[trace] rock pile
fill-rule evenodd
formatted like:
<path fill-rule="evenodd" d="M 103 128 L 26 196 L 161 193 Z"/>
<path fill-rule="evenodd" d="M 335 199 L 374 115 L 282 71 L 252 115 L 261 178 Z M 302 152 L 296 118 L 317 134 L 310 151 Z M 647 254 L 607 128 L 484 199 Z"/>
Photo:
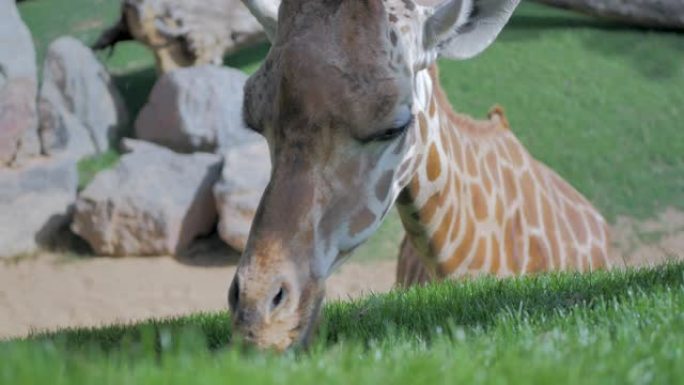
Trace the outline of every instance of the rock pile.
<path fill-rule="evenodd" d="M 90 50 L 77 39 L 63 36 L 50 44 L 43 66 L 42 84 L 38 87 L 35 53 L 30 33 L 22 21 L 13 0 L 0 0 L 0 161 L 0 258 L 35 252 L 48 243 L 60 230 L 69 229 L 89 243 L 95 253 L 101 255 L 146 255 L 179 254 L 196 238 L 217 231 L 224 241 L 238 251 L 244 248 L 256 207 L 270 177 L 269 151 L 265 140 L 245 126 L 241 115 L 243 89 L 247 76 L 240 71 L 207 65 L 179 69 L 166 73 L 159 79 L 134 124 L 137 140 L 123 139 L 120 146 L 123 153 L 113 168 L 100 171 L 82 191 L 77 191 L 79 180 L 77 162 L 85 157 L 101 154 L 116 147 L 129 120 L 123 101 L 106 70 Z"/>

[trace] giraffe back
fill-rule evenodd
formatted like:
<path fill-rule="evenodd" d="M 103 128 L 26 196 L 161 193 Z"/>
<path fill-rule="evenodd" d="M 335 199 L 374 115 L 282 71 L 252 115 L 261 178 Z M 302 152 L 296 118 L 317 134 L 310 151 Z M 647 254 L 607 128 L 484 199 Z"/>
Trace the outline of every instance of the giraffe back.
<path fill-rule="evenodd" d="M 551 169 L 533 157 L 524 147 L 511 130 L 501 108 L 496 107 L 490 112 L 488 120 L 477 120 L 454 112 L 439 84 L 437 70 L 434 66 L 430 74 L 433 87 L 419 121 L 427 154 L 421 163 L 426 172 L 417 174 L 398 202 L 407 232 L 418 252 L 426 256 L 426 261 L 439 277 L 490 273 L 503 276 L 534 272 L 564 270 L 586 271 L 610 266 L 608 226 L 603 218 L 587 199 Z"/>

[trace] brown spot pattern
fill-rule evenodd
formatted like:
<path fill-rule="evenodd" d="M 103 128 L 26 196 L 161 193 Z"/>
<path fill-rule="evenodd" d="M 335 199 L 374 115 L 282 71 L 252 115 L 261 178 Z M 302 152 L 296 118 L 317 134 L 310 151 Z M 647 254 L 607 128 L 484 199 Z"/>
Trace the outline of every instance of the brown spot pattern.
<path fill-rule="evenodd" d="M 537 209 L 537 205 L 535 191 L 535 187 L 536 188 L 530 175 L 528 172 L 527 172 L 522 175 L 521 180 L 521 186 L 523 194 L 523 204 L 525 216 L 527 223 L 531 226 L 535 227 L 539 227 L 539 219 Z"/>
<path fill-rule="evenodd" d="M 440 193 L 434 193 L 427 201 L 420 210 L 420 218 L 423 223 L 429 223 L 432 219 L 433 216 L 437 210 L 438 206 L 439 197 Z"/>
<path fill-rule="evenodd" d="M 469 269 L 476 270 L 481 269 L 484 265 L 487 257 L 486 252 L 486 238 L 481 237 L 478 242 L 476 250 L 469 266 Z"/>
<path fill-rule="evenodd" d="M 427 121 L 425 116 L 422 112 L 418 114 L 418 120 L 420 132 L 422 143 L 427 143 L 428 132 Z"/>
<path fill-rule="evenodd" d="M 506 144 L 507 144 L 508 152 L 511 158 L 511 160 L 514 166 L 518 166 L 519 167 L 523 166 L 523 158 L 521 152 L 520 146 L 519 144 L 512 141 L 507 141 Z"/>
<path fill-rule="evenodd" d="M 434 255 L 439 254 L 442 250 L 444 246 L 449 232 L 450 226 L 453 220 L 452 216 L 453 212 L 453 208 L 449 207 L 447 211 L 443 217 L 441 222 L 437 230 L 434 234 L 432 238 L 432 251 Z"/>
<path fill-rule="evenodd" d="M 473 221 L 465 219 L 465 234 L 452 256 L 445 262 L 439 265 L 438 270 L 441 276 L 446 276 L 448 275 L 459 267 L 467 257 L 471 249 L 474 242 L 475 232 L 475 225 Z"/>
<path fill-rule="evenodd" d="M 475 159 L 475 157 L 472 146 L 467 146 L 465 151 L 466 155 L 466 168 L 470 176 L 474 177 L 478 177 L 477 167 Z"/>
<path fill-rule="evenodd" d="M 376 198 L 380 201 L 384 201 L 388 195 L 392 184 L 394 174 L 392 170 L 389 170 L 384 173 L 379 180 L 376 186 L 375 190 Z"/>
<path fill-rule="evenodd" d="M 431 143 L 429 147 L 428 157 L 426 165 L 426 169 L 427 175 L 429 181 L 433 181 L 437 179 L 441 173 L 441 164 L 439 156 L 435 143 Z"/>
<path fill-rule="evenodd" d="M 565 204 L 565 210 L 570 226 L 573 230 L 578 242 L 581 244 L 585 244 L 587 241 L 587 236 L 588 236 L 584 221 L 581 214 L 578 212 L 576 208 L 569 204 Z"/>
<path fill-rule="evenodd" d="M 508 167 L 502 167 L 502 175 L 504 183 L 504 194 L 506 198 L 506 203 L 510 204 L 516 200 L 517 200 L 517 188 L 515 175 L 512 170 Z"/>
<path fill-rule="evenodd" d="M 501 259 L 500 250 L 500 245 L 499 241 L 495 235 L 492 239 L 492 246 L 490 258 L 492 259 L 492 263 L 490 267 L 490 273 L 495 274 L 500 270 L 500 257 Z"/>
<path fill-rule="evenodd" d="M 547 270 L 547 256 L 548 254 L 544 245 L 543 240 L 536 236 L 531 236 L 529 239 L 529 257 L 527 267 L 527 272 L 539 272 Z"/>
<path fill-rule="evenodd" d="M 488 211 L 486 196 L 484 195 L 480 186 L 476 184 L 471 184 L 470 189 L 472 201 L 472 206 L 475 217 L 475 219 L 479 221 L 483 221 L 487 217 Z"/>
<path fill-rule="evenodd" d="M 373 224 L 376 219 L 376 215 L 369 209 L 366 207 L 356 214 L 352 219 L 350 225 L 350 229 L 349 233 L 352 237 L 358 234 Z"/>
<path fill-rule="evenodd" d="M 598 247 L 594 245 L 591 250 L 591 254 L 592 262 L 593 269 L 599 269 L 605 267 L 605 258 L 602 250 Z"/>

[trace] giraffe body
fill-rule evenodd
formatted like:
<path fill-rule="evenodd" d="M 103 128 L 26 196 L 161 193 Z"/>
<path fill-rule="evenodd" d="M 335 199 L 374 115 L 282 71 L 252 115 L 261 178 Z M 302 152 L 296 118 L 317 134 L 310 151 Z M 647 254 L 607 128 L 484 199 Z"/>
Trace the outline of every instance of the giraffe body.
<path fill-rule="evenodd" d="M 545 271 L 586 271 L 610 266 L 608 226 L 600 213 L 579 193 L 552 170 L 530 156 L 511 130 L 500 108 L 493 109 L 487 121 L 477 121 L 454 112 L 440 87 L 436 67 L 433 67 L 417 88 L 425 93 L 423 109 L 418 113 L 423 153 L 412 179 L 396 203 L 414 250 L 409 252 L 402 246 L 400 259 L 423 257 L 430 277 L 441 277 L 486 274 L 504 276 Z M 398 282 L 416 282 L 400 275 L 417 273 L 398 271 Z"/>
<path fill-rule="evenodd" d="M 282 350 L 307 341 L 315 327 L 325 292 L 325 279 L 376 230 L 396 201 L 407 233 L 397 270 L 399 284 L 426 282 L 431 279 L 482 273 L 509 275 L 528 272 L 570 269 L 586 270 L 605 265 L 608 241 L 604 221 L 585 199 L 547 167 L 531 158 L 508 128 L 502 112 L 494 109 L 488 121 L 479 122 L 453 112 L 438 84 L 434 63 L 438 55 L 462 60 L 476 55 L 491 44 L 520 0 L 448 0 L 436 7 L 422 7 L 409 0 L 283 0 L 277 16 L 265 0 L 243 0 L 261 22 L 273 44 L 262 66 L 246 81 L 243 111 L 246 123 L 268 140 L 273 171 L 255 216 L 245 250 L 228 293 L 235 330 L 254 345 Z"/>

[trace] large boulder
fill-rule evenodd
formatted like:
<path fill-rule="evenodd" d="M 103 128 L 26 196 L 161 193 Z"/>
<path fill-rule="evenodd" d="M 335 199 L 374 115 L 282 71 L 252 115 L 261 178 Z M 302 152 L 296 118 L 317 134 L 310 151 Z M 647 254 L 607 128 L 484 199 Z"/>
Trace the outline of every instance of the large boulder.
<path fill-rule="evenodd" d="M 271 166 L 268 146 L 264 139 L 229 149 L 224 152 L 224 165 L 221 179 L 214 188 L 214 193 L 219 213 L 219 222 L 218 229 L 220 237 L 233 248 L 239 251 L 243 251 L 247 241 L 252 221 L 264 190 L 270 179 Z"/>
<path fill-rule="evenodd" d="M 37 134 L 36 97 L 37 84 L 34 46 L 30 32 L 21 19 L 13 0 L 0 0 L 0 167 L 18 165 L 27 159 L 40 153 L 40 145 Z"/>
<path fill-rule="evenodd" d="M 114 46 L 119 41 L 135 39 L 152 50 L 157 62 L 157 67 L 160 72 L 165 73 L 180 67 L 194 66 L 206 64 L 221 65 L 225 55 L 230 54 L 244 47 L 260 41 L 265 41 L 265 35 L 259 23 L 240 0 L 123 0 L 119 21 L 114 25 L 103 32 L 94 45 L 95 49 L 103 49 Z"/>
<path fill-rule="evenodd" d="M 127 114 L 122 99 L 105 67 L 97 60 L 92 51 L 75 38 L 69 37 L 61 37 L 49 45 L 43 69 L 43 84 L 40 90 L 39 100 L 40 132 L 43 153 L 50 155 L 63 152 L 77 158 L 104 152 L 109 149 L 113 140 L 120 136 L 120 131 L 127 123 Z"/>
<path fill-rule="evenodd" d="M 21 169 L 7 168 L 0 168 L 0 257 L 8 257 L 26 253 L 31 253 L 51 241 L 53 236 L 68 223 L 76 195 L 78 176 L 75 159 L 66 157 L 36 158 L 26 162 Z"/>
<path fill-rule="evenodd" d="M 148 102 L 141 111 L 135 123 L 135 130 L 138 138 L 161 144 L 179 152 L 209 151 L 213 152 L 221 148 L 231 147 L 259 140 L 260 136 L 245 127 L 242 112 L 243 89 L 247 76 L 239 70 L 209 66 L 201 66 L 175 70 L 162 76 L 152 89 Z"/>
<path fill-rule="evenodd" d="M 138 141 L 124 140 L 124 147 L 131 152 L 122 156 L 116 167 L 98 174 L 77 199 L 72 230 L 87 241 L 98 255 L 160 255 L 177 254 L 187 247 L 195 237 L 209 233 L 215 229 L 217 213 L 212 194 L 212 187 L 220 175 L 222 161 L 220 156 L 204 153 L 178 154 L 159 146 Z"/>

